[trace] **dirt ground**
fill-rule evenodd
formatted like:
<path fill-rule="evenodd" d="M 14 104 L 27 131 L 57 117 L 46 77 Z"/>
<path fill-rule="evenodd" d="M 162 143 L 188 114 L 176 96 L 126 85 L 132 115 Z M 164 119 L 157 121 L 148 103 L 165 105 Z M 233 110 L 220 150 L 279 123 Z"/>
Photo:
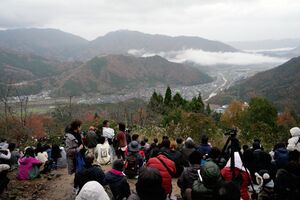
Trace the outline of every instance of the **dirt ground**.
<path fill-rule="evenodd" d="M 0 197 L 0 199 L 7 200 L 5 199 L 20 200 L 75 200 L 75 194 L 73 191 L 73 185 L 74 175 L 68 175 L 67 169 L 60 169 L 52 171 L 50 174 L 40 176 L 42 177 L 31 181 L 20 181 L 16 179 L 16 170 L 9 173 L 10 182 L 6 191 Z M 177 179 L 173 179 L 172 183 L 173 185 L 173 194 L 179 198 L 180 190 L 177 186 Z M 135 191 L 135 187 L 136 179 L 128 179 L 129 184 L 132 191 Z M 105 173 L 106 172 L 111 169 L 111 165 L 107 166 L 101 166 Z"/>

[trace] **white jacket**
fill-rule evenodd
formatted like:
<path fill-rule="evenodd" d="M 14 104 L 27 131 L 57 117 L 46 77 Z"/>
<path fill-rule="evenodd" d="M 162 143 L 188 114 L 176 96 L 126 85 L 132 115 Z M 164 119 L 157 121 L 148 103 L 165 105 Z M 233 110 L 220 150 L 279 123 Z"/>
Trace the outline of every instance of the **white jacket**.
<path fill-rule="evenodd" d="M 297 150 L 299 153 L 300 151 L 300 140 L 299 142 L 300 134 L 300 128 L 296 127 L 294 127 L 290 129 L 290 132 L 292 137 L 288 140 L 288 144 L 287 149 L 288 151 L 292 151 Z"/>
<path fill-rule="evenodd" d="M 110 200 L 102 185 L 99 183 L 95 181 L 89 181 L 83 186 L 79 193 L 76 197 L 76 200 Z"/>

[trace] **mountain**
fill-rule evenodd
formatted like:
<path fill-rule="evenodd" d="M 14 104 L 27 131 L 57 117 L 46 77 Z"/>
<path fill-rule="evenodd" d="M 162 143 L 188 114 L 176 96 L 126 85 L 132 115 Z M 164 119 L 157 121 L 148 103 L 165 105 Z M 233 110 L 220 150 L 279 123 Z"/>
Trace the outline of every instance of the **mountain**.
<path fill-rule="evenodd" d="M 62 60 L 72 59 L 74 55 L 88 44 L 88 41 L 78 36 L 58 30 L 54 29 L 43 29 L 31 28 L 29 29 L 16 29 L 0 31 L 0 48 L 5 49 L 9 49 L 17 51 L 21 53 L 30 53 L 53 59 Z"/>
<path fill-rule="evenodd" d="M 56 95 L 80 95 L 90 93 L 107 93 L 112 94 L 124 90 L 132 90 L 148 87 L 152 87 L 160 85 L 182 85 L 184 86 L 204 83 L 212 81 L 212 78 L 195 68 L 186 65 L 170 62 L 163 58 L 158 56 L 139 58 L 131 56 L 119 55 L 106 55 L 108 56 L 95 57 L 69 74 L 63 75 L 58 85 L 59 85 L 55 92 Z"/>
<path fill-rule="evenodd" d="M 110 54 L 127 54 L 129 50 L 133 49 L 142 50 L 153 53 L 171 51 L 175 51 L 185 49 L 201 49 L 205 51 L 218 52 L 234 52 L 238 50 L 228 45 L 221 42 L 204 39 L 205 38 L 186 36 L 182 36 L 174 37 L 163 35 L 142 33 L 137 31 L 119 30 L 120 31 L 111 32 L 94 40 L 89 43 L 88 47 L 84 50 L 78 55 L 81 59 L 94 57 L 95 56 Z"/>
<path fill-rule="evenodd" d="M 256 96 L 262 96 L 273 102 L 280 110 L 282 110 L 287 107 L 293 109 L 298 113 L 300 113 L 300 92 L 299 94 L 300 86 L 300 57 L 296 57 L 281 65 L 277 67 L 267 71 L 259 73 L 253 76 L 230 88 L 222 94 L 218 95 L 211 100 L 216 103 L 227 103 L 229 102 L 238 96 L 242 99 L 248 101 L 251 97 Z"/>
<path fill-rule="evenodd" d="M 11 86 L 11 88 L 18 88 L 19 92 L 25 95 L 38 93 L 42 90 L 51 89 L 55 81 L 56 77 L 60 75 L 62 72 L 67 71 L 73 67 L 74 63 L 63 63 L 56 61 L 51 60 L 38 56 L 30 54 L 21 54 L 18 52 L 7 50 L 0 49 L 0 90 L 7 86 Z M 10 94 L 15 96 L 15 93 Z"/>
<path fill-rule="evenodd" d="M 300 46 L 300 38 L 295 38 L 297 39 L 290 39 L 272 40 L 266 40 L 248 41 L 237 41 L 229 42 L 227 43 L 238 49 L 247 50 L 261 50 L 276 49 L 289 48 L 293 48 L 299 46 Z"/>

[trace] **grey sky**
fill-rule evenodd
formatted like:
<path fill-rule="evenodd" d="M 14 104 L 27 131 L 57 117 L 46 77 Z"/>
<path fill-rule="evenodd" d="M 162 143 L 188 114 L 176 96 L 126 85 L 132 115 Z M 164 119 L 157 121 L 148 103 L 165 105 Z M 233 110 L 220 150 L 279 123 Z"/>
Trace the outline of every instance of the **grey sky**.
<path fill-rule="evenodd" d="M 60 29 L 67 32 L 70 32 L 88 39 L 93 39 L 110 31 L 121 29 L 125 29 L 136 30 L 149 33 L 155 33 L 171 35 L 193 35 L 216 40 L 226 41 L 249 40 L 296 38 L 300 37 L 300 0 L 0 0 L 0 29 L 32 27 L 47 27 Z"/>

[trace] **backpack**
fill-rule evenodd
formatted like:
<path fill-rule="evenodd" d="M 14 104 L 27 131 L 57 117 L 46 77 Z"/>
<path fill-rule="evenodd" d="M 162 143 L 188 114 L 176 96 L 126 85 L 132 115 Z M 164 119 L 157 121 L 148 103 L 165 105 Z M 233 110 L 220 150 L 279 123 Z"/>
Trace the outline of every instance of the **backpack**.
<path fill-rule="evenodd" d="M 137 177 L 139 167 L 138 158 L 138 154 L 133 154 L 129 155 L 126 159 L 125 164 L 125 170 L 124 172 L 129 179 L 130 177 L 130 179 L 135 177 L 136 175 Z"/>

